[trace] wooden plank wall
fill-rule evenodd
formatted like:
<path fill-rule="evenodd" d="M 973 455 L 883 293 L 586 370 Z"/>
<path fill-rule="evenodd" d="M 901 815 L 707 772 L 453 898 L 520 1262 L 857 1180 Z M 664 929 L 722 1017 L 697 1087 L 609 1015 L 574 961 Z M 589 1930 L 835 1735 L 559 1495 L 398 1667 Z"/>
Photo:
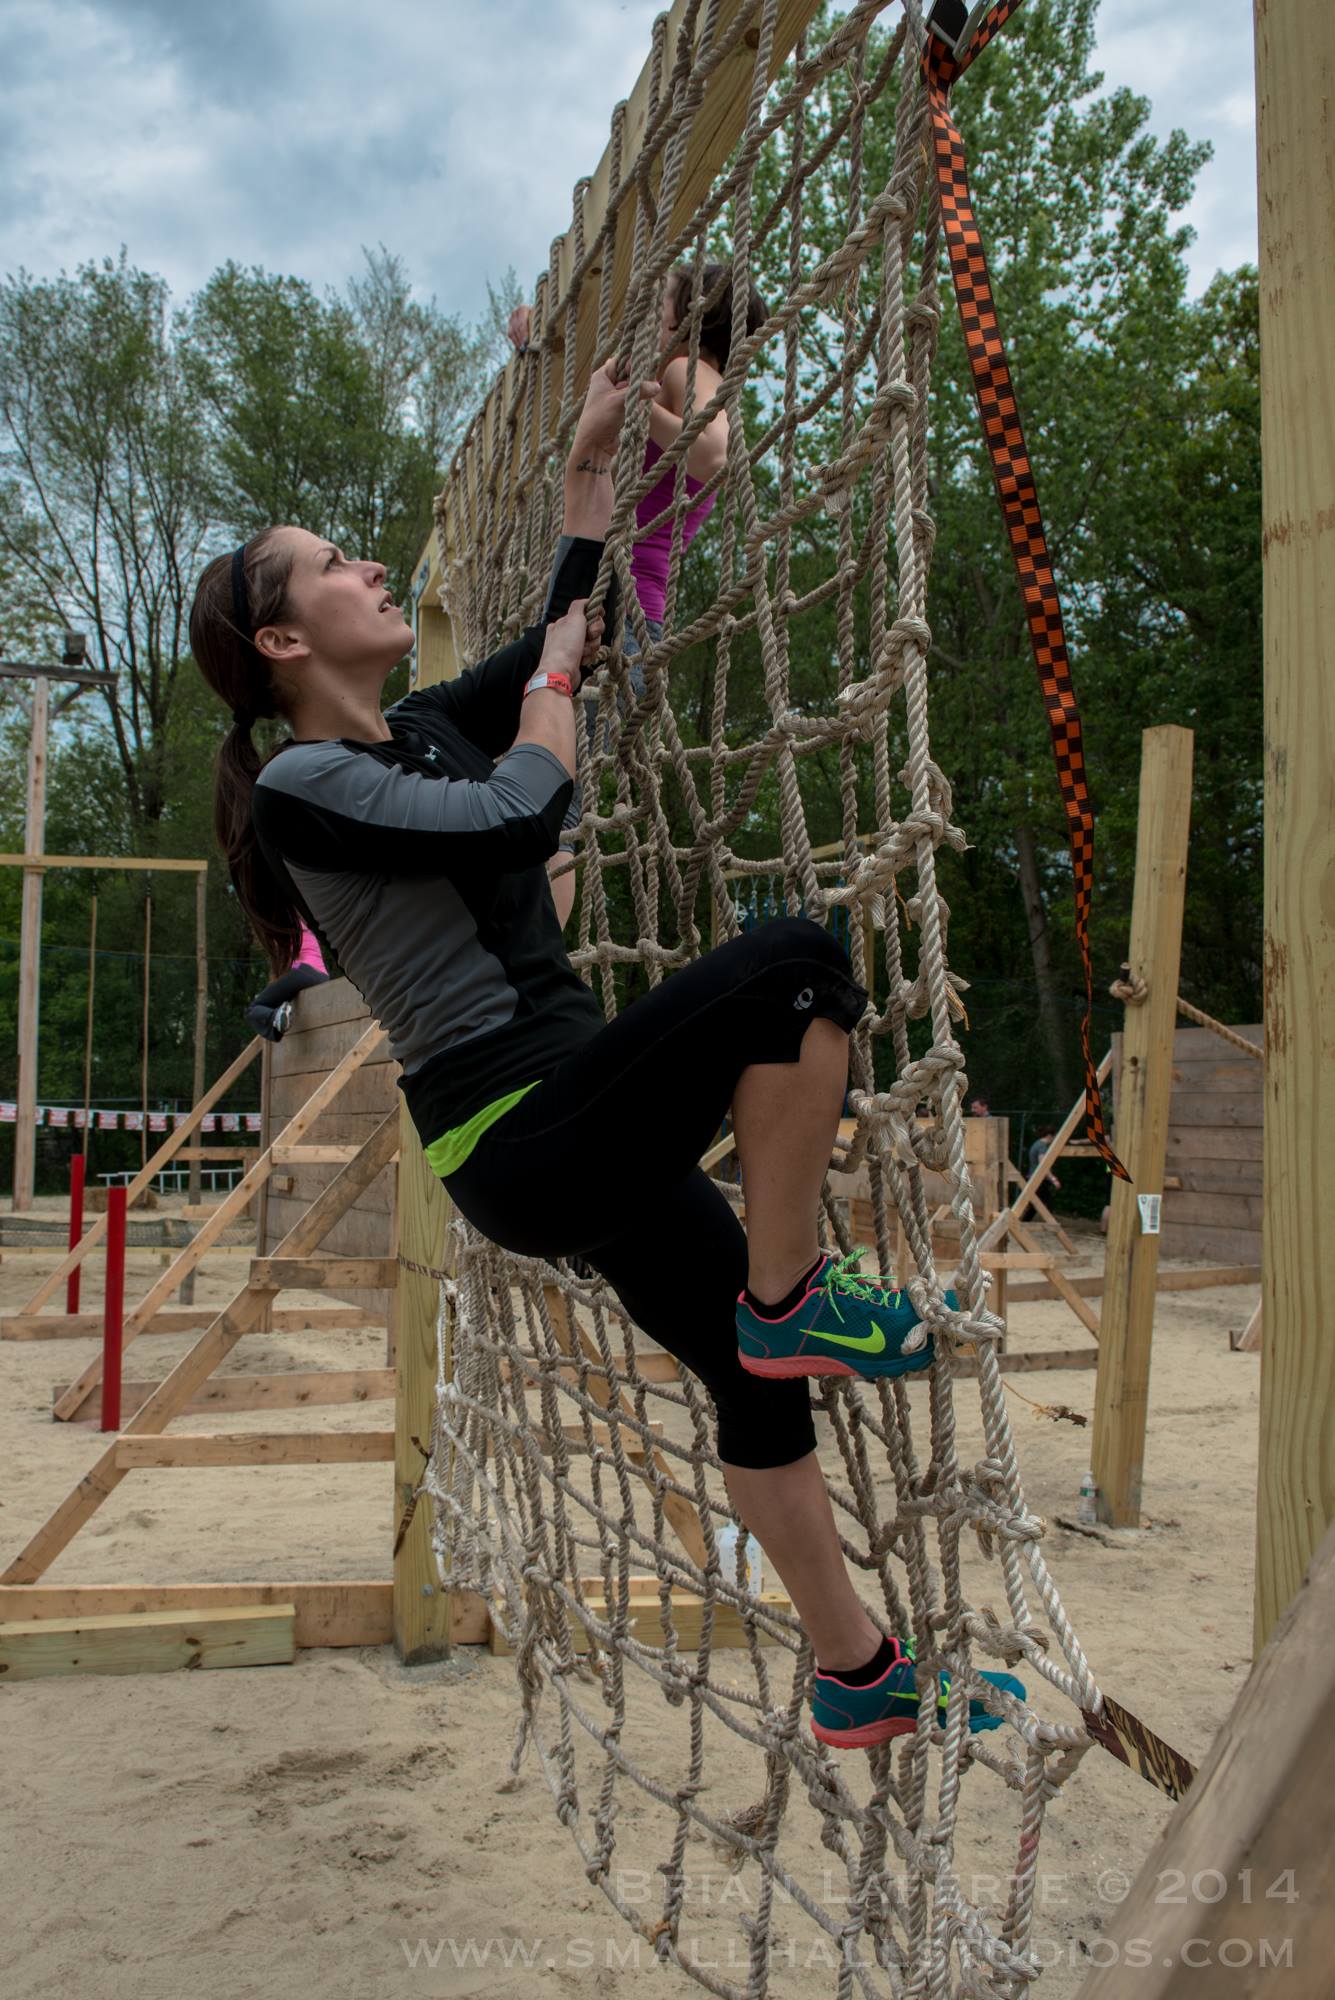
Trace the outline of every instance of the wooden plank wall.
<path fill-rule="evenodd" d="M 282 1128 L 365 1029 L 371 1017 L 363 999 L 345 978 L 301 992 L 294 1001 L 292 1026 L 272 1051 L 271 1114 L 273 1139 L 281 1138 Z M 362 1144 L 398 1100 L 398 1069 L 385 1044 L 346 1084 L 332 1108 L 314 1123 L 304 1140 L 312 1144 Z M 321 1247 L 321 1255 L 387 1258 L 395 1253 L 392 1233 L 397 1168 L 391 1162 L 328 1234 Z M 265 1242 L 258 1246 L 258 1255 L 268 1255 L 338 1171 L 336 1165 L 277 1168 L 271 1182 Z M 389 1292 L 359 1292 L 346 1297 L 378 1317 L 388 1313 Z"/>
<path fill-rule="evenodd" d="M 1263 1064 L 1232 1049 L 1208 1029 L 1193 1027 L 1176 1031 L 1165 1175 L 1182 1183 L 1164 1193 L 1161 1252 L 1164 1257 L 1198 1259 L 1221 1264 L 1260 1264 L 1262 1257 L 1262 1178 Z M 1235 1030 L 1261 1047 L 1260 1024 Z M 1121 1061 L 1120 1036 L 1115 1038 L 1116 1062 Z"/>

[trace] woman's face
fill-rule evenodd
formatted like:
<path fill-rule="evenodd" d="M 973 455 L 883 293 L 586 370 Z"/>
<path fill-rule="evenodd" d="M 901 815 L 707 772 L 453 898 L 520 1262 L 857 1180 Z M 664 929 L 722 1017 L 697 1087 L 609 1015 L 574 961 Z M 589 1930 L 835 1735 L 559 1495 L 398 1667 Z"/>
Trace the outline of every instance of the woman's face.
<path fill-rule="evenodd" d="M 289 617 L 274 628 L 284 634 L 296 628 L 309 653 L 333 665 L 364 666 L 374 661 L 387 672 L 413 648 L 413 632 L 385 586 L 385 566 L 376 560 L 349 558 L 338 546 L 297 527 L 284 527 L 277 532 L 294 557 L 288 584 Z"/>

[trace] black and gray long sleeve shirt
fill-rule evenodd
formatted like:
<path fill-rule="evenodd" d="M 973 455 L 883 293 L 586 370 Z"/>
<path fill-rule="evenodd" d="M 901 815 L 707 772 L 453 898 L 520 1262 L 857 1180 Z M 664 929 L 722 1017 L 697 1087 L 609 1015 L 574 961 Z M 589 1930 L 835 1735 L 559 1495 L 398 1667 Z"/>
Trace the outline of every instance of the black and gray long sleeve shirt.
<path fill-rule="evenodd" d="M 514 745 L 524 686 L 539 663 L 546 629 L 540 625 L 454 680 L 415 691 L 386 712 L 390 741 L 296 741 L 263 766 L 254 795 L 252 817 L 265 861 L 388 1033 L 413 1123 L 426 1146 L 504 1096 L 539 1079 L 603 1025 L 602 1009 L 569 963 L 544 864 L 555 851 L 573 784 L 557 757 L 537 744 Z M 602 544 L 578 540 L 571 544 L 548 606 L 553 617 L 592 588 Z"/>

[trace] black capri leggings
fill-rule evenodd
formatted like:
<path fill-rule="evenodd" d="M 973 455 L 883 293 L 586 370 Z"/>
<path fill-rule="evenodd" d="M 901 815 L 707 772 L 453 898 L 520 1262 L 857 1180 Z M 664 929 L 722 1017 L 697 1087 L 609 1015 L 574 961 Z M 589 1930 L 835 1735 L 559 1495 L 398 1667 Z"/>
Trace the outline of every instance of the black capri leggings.
<path fill-rule="evenodd" d="M 727 1463 L 760 1469 L 792 1463 L 815 1447 L 807 1381 L 765 1380 L 743 1371 L 738 1358 L 734 1307 L 748 1275 L 745 1233 L 727 1199 L 696 1164 L 718 1131 L 742 1071 L 751 1064 L 796 1063 L 810 1020 L 824 1017 L 851 1033 L 867 1003 L 841 946 L 812 920 L 786 917 L 766 923 L 676 972 L 572 1052 L 483 1136 L 469 1158 L 444 1184 L 462 1214 L 500 1247 L 533 1257 L 581 1254 L 606 1278 L 633 1321 L 706 1384 L 718 1413 L 718 1454 Z"/>

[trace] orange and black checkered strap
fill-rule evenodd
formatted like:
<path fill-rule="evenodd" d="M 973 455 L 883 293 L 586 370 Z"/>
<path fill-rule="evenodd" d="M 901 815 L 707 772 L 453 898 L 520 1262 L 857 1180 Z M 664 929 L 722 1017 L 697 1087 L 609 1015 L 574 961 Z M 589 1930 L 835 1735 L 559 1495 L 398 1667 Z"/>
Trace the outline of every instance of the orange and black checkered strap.
<path fill-rule="evenodd" d="M 1081 1030 L 1088 1136 L 1115 1174 L 1129 1179 L 1109 1141 L 1091 1046 L 1092 976 L 1088 928 L 1093 878 L 1093 817 L 1085 766 L 1081 722 L 1073 685 L 1061 610 L 1012 380 L 1002 342 L 984 251 L 971 203 L 963 145 L 949 108 L 950 87 L 1017 9 L 1021 0 L 996 0 L 960 53 L 952 53 L 935 34 L 928 33 L 922 65 L 933 123 L 933 141 L 943 226 L 969 361 L 1008 539 L 1012 550 L 1049 724 L 1072 853 L 1076 934 L 1087 992 Z"/>

